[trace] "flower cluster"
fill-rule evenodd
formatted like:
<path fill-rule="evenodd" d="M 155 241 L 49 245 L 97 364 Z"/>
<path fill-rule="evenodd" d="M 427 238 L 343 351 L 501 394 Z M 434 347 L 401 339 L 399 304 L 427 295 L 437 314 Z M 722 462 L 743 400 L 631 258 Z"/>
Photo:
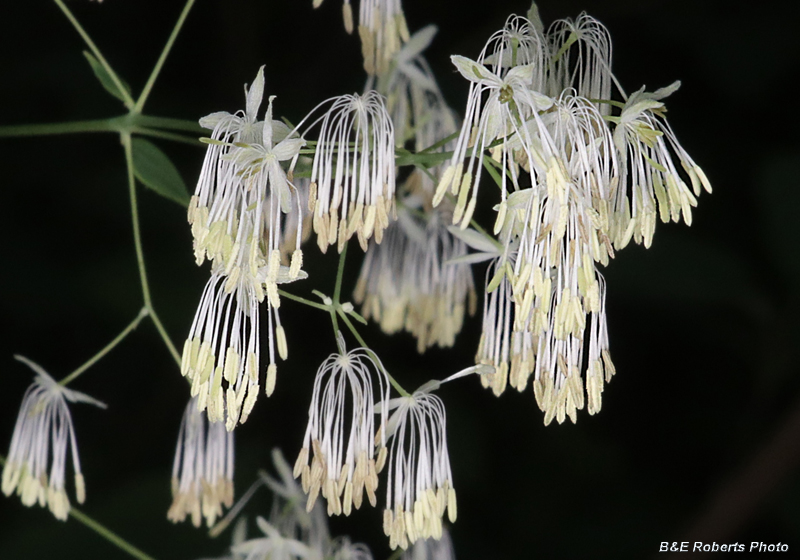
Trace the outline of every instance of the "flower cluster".
<path fill-rule="evenodd" d="M 104 404 L 82 393 L 68 389 L 58 383 L 38 365 L 20 355 L 14 357 L 29 366 L 36 374 L 34 382 L 26 392 L 17 419 L 12 437 L 9 454 L 2 475 L 2 491 L 7 497 L 15 491 L 21 498 L 23 504 L 30 507 L 37 503 L 42 507 L 47 506 L 57 519 L 66 520 L 70 510 L 70 503 L 65 490 L 67 451 L 71 449 L 76 499 L 80 504 L 85 501 L 85 482 L 81 470 L 73 424 L 67 402 L 82 402 L 105 408 Z"/>
<path fill-rule="evenodd" d="M 431 203 L 436 179 L 441 171 L 441 165 L 433 165 L 425 171 L 414 170 L 398 195 L 398 220 L 389 226 L 382 244 L 372 243 L 367 251 L 354 296 L 356 302 L 362 304 L 362 314 L 377 321 L 384 332 L 391 334 L 404 329 L 417 337 L 419 353 L 434 345 L 451 347 L 467 313 L 474 315 L 477 301 L 471 269 L 468 263 L 454 263 L 466 256 L 467 247 L 461 240 L 453 236 L 447 227 L 452 218 L 452 205 L 444 204 L 434 209 Z M 428 26 L 414 34 L 395 56 L 389 71 L 376 77 L 376 89 L 385 94 L 399 145 L 409 145 L 415 152 L 422 152 L 457 131 L 457 118 L 445 102 L 434 77 L 422 55 L 436 33 L 436 26 Z"/>
<path fill-rule="evenodd" d="M 584 14 L 575 21 L 559 20 L 545 32 L 534 11 L 530 19 L 511 16 L 503 29 L 492 36 L 476 61 L 453 55 L 453 64 L 471 84 L 466 114 L 452 159 L 437 188 L 433 204 L 441 203 L 450 192 L 455 200 L 453 223 L 466 231 L 474 212 L 483 167 L 495 176 L 501 194 L 494 229 L 499 247 L 486 250 L 487 241 L 471 244 L 494 262 L 487 277 L 483 333 L 476 360 L 496 366 L 496 374 L 482 378 L 499 395 L 509 383 L 523 391 L 531 374 L 537 402 L 545 414 L 544 422 L 574 420 L 587 399 L 590 414 L 600 410 L 603 385 L 615 372 L 609 356 L 605 309 L 605 283 L 596 266 L 607 264 L 631 239 L 648 247 L 652 242 L 657 207 L 662 220 L 691 222 L 691 210 L 702 187 L 711 190 L 705 175 L 678 143 L 664 116 L 663 99 L 678 88 L 678 83 L 650 94 L 642 89 L 627 97 L 611 72 L 611 50 L 609 34 L 599 22 Z M 676 157 L 691 181 L 691 190 L 676 169 Z M 611 100 L 613 84 L 625 102 Z M 471 232 L 465 239 L 474 241 L 478 232 Z"/>
<path fill-rule="evenodd" d="M 181 423 L 173 466 L 172 479 L 173 502 L 167 514 L 168 519 L 175 523 L 183 521 L 190 514 L 194 527 L 199 527 L 203 516 L 208 527 L 212 527 L 218 517 L 222 516 L 222 506 L 230 508 L 233 502 L 234 441 L 233 433 L 226 430 L 222 422 L 209 422 L 204 412 L 197 410 L 196 397 L 188 403 Z"/>
<path fill-rule="evenodd" d="M 386 442 L 384 432 L 376 441 L 375 418 L 376 396 L 373 390 L 373 376 L 378 379 L 377 402 L 384 403 L 388 400 L 389 383 L 382 365 L 372 353 L 363 349 L 356 349 L 345 354 L 332 354 L 320 367 L 316 376 L 309 414 L 309 422 L 302 447 L 294 468 L 294 477 L 301 477 L 303 490 L 308 493 L 308 511 L 312 509 L 320 492 L 327 501 L 329 515 L 350 514 L 352 507 L 360 508 L 365 491 L 372 506 L 376 504 L 377 475 L 382 469 L 386 459 Z M 345 416 L 348 409 L 352 415 L 347 429 Z M 380 425 L 385 424 L 386 414 L 384 409 L 380 417 Z M 375 449 L 379 441 L 380 446 L 376 460 Z"/>
<path fill-rule="evenodd" d="M 300 190 L 290 182 L 281 162 L 289 161 L 294 165 L 305 142 L 282 123 L 272 120 L 272 96 L 263 122 L 257 118 L 264 91 L 263 66 L 247 93 L 246 111 L 233 114 L 215 113 L 201 120 L 201 124 L 213 132 L 195 194 L 192 198 L 188 213 L 198 265 L 208 258 L 212 264 L 212 272 L 184 347 L 181 371 L 192 383 L 191 395 L 197 397 L 198 410 L 207 410 L 210 422 L 224 421 L 228 430 L 245 421 L 255 403 L 260 388 L 260 363 L 259 304 L 267 299 L 269 338 L 269 362 L 265 390 L 268 396 L 274 389 L 276 373 L 275 350 L 285 360 L 288 352 L 278 310 L 280 306 L 277 284 L 304 278 L 300 245 L 303 223 Z M 286 255 L 286 232 L 294 232 L 295 246 L 290 263 L 282 264 L 282 253 Z M 283 226 L 283 216 L 294 213 L 293 226 Z"/>
<path fill-rule="evenodd" d="M 395 176 L 394 155 L 394 129 L 382 96 L 371 88 L 363 95 L 345 95 L 328 100 L 313 110 L 312 114 L 320 107 L 330 104 L 328 110 L 320 117 L 307 126 L 308 130 L 320 124 L 320 129 L 312 167 L 308 208 L 313 214 L 313 225 L 320 251 L 326 252 L 328 246 L 336 244 L 340 253 L 346 243 L 355 233 L 364 251 L 372 235 L 379 243 L 394 211 Z"/>

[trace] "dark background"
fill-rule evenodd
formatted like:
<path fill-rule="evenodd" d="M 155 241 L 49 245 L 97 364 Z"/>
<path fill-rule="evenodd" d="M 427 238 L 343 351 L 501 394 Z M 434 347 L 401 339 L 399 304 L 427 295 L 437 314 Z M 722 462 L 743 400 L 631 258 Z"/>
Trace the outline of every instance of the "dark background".
<path fill-rule="evenodd" d="M 715 193 L 701 196 L 693 226 L 659 224 L 652 249 L 627 247 L 605 272 L 611 349 L 618 373 L 606 390 L 600 415 L 580 414 L 578 423 L 545 427 L 530 390 L 496 398 L 470 379 L 445 387 L 439 393 L 447 406 L 450 450 L 460 515 L 452 533 L 458 558 L 644 558 L 657 555 L 661 541 L 782 542 L 800 551 L 798 307 L 800 256 L 797 92 L 800 9 L 794 1 L 761 2 L 744 11 L 722 1 L 541 0 L 544 22 L 588 11 L 608 27 L 614 40 L 614 72 L 629 93 L 645 83 L 651 91 L 680 78 L 684 86 L 667 101 L 670 121 L 684 147 L 709 175 Z M 133 319 L 142 303 L 133 248 L 123 153 L 113 133 L 39 138 L 0 138 L 3 219 L 2 328 L 0 343 L 0 453 L 6 455 L 20 400 L 33 375 L 11 355 L 22 353 L 60 379 L 81 364 Z M 109 404 L 106 412 L 82 404 L 72 407 L 89 499 L 82 509 L 158 559 L 188 559 L 222 554 L 228 535 L 214 541 L 188 524 L 174 526 L 166 520 L 172 455 L 188 388 L 147 320 L 120 347 L 71 385 Z M 210 112 L 243 107 L 242 85 L 265 63 L 267 94 L 276 95 L 275 112 L 297 121 L 320 100 L 362 89 L 359 39 L 344 34 L 340 0 L 328 0 L 315 13 L 309 0 L 198 1 L 146 106 L 146 113 L 194 120 Z M 0 126 L 100 118 L 120 114 L 124 109 L 99 86 L 81 53 L 86 47 L 52 2 L 31 1 L 0 4 Z M 260 399 L 250 420 L 237 430 L 236 490 L 241 493 L 270 462 L 270 449 L 280 446 L 293 462 L 302 440 L 314 371 L 335 346 L 326 316 L 285 300 L 282 309 L 291 358 L 279 367 L 276 394 Z M 180 348 L 209 271 L 194 266 L 184 208 L 143 189 L 139 190 L 145 252 L 155 307 Z M 138 94 L 181 9 L 182 2 L 106 0 L 105 4 L 68 3 L 110 62 Z M 526 1 L 458 2 L 404 1 L 411 31 L 432 22 L 441 28 L 427 56 L 451 105 L 462 112 L 468 86 L 449 64 L 450 53 L 474 57 L 511 12 L 525 14 Z M 125 554 L 72 520 L 61 524 L 42 508 L 27 509 L 16 498 L 0 499 L 0 558 L 124 558 Z M 481 324 L 475 317 L 459 336 L 457 347 L 417 356 L 411 336 L 386 337 L 372 328 L 365 336 L 407 389 L 471 365 Z M 331 522 L 333 532 L 368 542 L 378 560 L 390 553 L 381 530 L 381 511 L 367 509 Z M 303 296 L 315 288 L 331 293 L 336 256 L 306 248 L 309 280 L 291 289 Z M 189 146 L 157 142 L 174 160 L 192 190 L 204 152 Z M 247 515 L 268 514 L 269 498 L 265 491 L 250 504 Z M 358 258 L 350 258 L 346 290 L 353 288 Z"/>

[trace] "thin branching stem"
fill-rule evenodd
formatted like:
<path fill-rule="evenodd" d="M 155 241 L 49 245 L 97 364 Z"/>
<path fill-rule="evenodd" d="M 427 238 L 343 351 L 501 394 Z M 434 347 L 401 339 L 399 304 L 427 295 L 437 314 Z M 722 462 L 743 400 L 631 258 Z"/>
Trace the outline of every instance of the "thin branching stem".
<path fill-rule="evenodd" d="M 141 113 L 145 103 L 159 74 L 168 55 L 195 1 L 196 0 L 187 0 L 187 1 L 160 55 L 138 99 L 131 110 L 135 113 Z"/>
<path fill-rule="evenodd" d="M 132 109 L 135 103 L 120 79 L 111 67 L 95 44 L 62 0 L 53 0 L 62 11 L 79 34 L 108 74 L 122 96 L 126 108 Z"/>
<path fill-rule="evenodd" d="M 148 315 L 148 309 L 144 306 L 140 311 L 135 319 L 119 334 L 107 345 L 86 362 L 64 378 L 58 382 L 60 386 L 65 386 L 87 370 L 106 355 L 134 330 L 138 326 L 142 319 Z"/>

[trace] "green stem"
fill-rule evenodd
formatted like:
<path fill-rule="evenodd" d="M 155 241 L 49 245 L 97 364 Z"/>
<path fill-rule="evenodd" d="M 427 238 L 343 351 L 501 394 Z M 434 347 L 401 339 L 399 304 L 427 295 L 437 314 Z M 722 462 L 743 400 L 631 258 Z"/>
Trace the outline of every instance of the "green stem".
<path fill-rule="evenodd" d="M 127 168 L 127 172 L 132 219 L 134 241 L 141 286 L 145 307 L 152 311 L 152 306 L 146 273 L 143 252 L 138 212 L 138 206 L 135 185 L 133 160 L 131 140 L 131 136 L 129 132 L 120 134 L 125 153 Z"/>
<path fill-rule="evenodd" d="M 180 369 L 181 357 L 169 336 L 151 304 L 147 309 L 158 331 L 168 350 Z"/>
<path fill-rule="evenodd" d="M 195 1 L 196 0 L 187 0 L 187 1 L 157 62 L 147 81 L 139 98 L 131 109 L 133 113 L 141 113 L 144 105 L 160 72 L 167 57 Z"/>
<path fill-rule="evenodd" d="M 502 179 L 494 166 L 495 163 L 493 159 L 485 157 L 482 160 L 483 165 L 486 170 L 496 183 L 498 187 L 502 190 Z"/>
<path fill-rule="evenodd" d="M 345 243 L 340 255 L 335 286 L 334 291 L 333 299 L 334 305 L 338 307 L 340 303 L 341 288 L 344 268 L 346 258 L 347 248 L 347 243 Z"/>
<path fill-rule="evenodd" d="M 6 126 L 0 127 L 0 137 L 13 137 L 36 136 L 54 135 L 85 132 L 116 132 L 121 130 L 121 120 L 125 117 L 115 117 L 115 118 L 59 123 L 31 124 Z"/>
<path fill-rule="evenodd" d="M 92 530 L 122 550 L 138 560 L 154 560 L 152 557 L 137 548 L 107 528 L 80 511 L 73 507 L 69 511 L 70 516 Z"/>
<path fill-rule="evenodd" d="M 161 117 L 139 114 L 135 116 L 135 122 L 141 126 L 157 128 L 162 128 L 172 130 L 190 132 L 199 134 L 208 133 L 207 130 L 202 127 L 195 121 L 165 117 Z"/>
<path fill-rule="evenodd" d="M 397 560 L 401 557 L 403 553 L 403 549 L 398 547 L 390 556 L 387 560 Z"/>
<path fill-rule="evenodd" d="M 160 138 L 171 141 L 183 143 L 198 147 L 205 147 L 203 143 L 199 141 L 196 137 L 188 137 L 183 135 L 147 128 L 133 127 L 130 132 L 146 136 Z"/>
<path fill-rule="evenodd" d="M 202 127 L 191 121 L 141 115 L 132 115 L 128 114 L 110 118 L 72 122 L 14 125 L 0 127 L 0 137 L 17 137 L 54 135 L 89 132 L 127 132 L 155 136 L 160 135 L 164 138 L 197 144 L 196 140 L 151 129 L 155 128 L 200 134 L 204 133 Z"/>
<path fill-rule="evenodd" d="M 153 307 L 146 273 L 138 212 L 138 206 L 135 185 L 131 139 L 130 133 L 125 132 L 120 135 L 125 152 L 127 167 L 130 200 L 135 249 L 144 303 L 162 339 L 176 362 L 180 365 L 181 359 L 176 349 Z"/>
<path fill-rule="evenodd" d="M 106 346 L 86 362 L 63 379 L 59 381 L 59 385 L 65 386 L 76 378 L 102 358 L 109 352 L 137 327 L 143 318 L 148 315 L 148 310 L 145 306 L 140 311 L 136 318 L 116 337 Z"/>
<path fill-rule="evenodd" d="M 373 355 L 378 362 L 377 354 L 367 346 L 367 345 L 345 313 L 339 308 L 339 315 L 343 320 L 350 331 L 362 347 Z M 400 395 L 404 397 L 409 397 L 410 395 L 388 371 L 384 370 L 391 384 Z"/>
<path fill-rule="evenodd" d="M 432 151 L 444 146 L 451 141 L 456 139 L 459 135 L 461 131 L 457 131 L 432 145 L 422 150 L 417 153 L 424 153 Z M 452 151 L 451 154 L 452 157 Z"/>
<path fill-rule="evenodd" d="M 123 85 L 121 81 L 92 40 L 65 4 L 60 0 L 53 0 L 62 11 L 90 49 L 94 55 L 104 68 L 124 99 L 124 104 L 126 108 L 131 109 L 134 107 L 134 101 Z"/>
<path fill-rule="evenodd" d="M 309 306 L 318 309 L 325 311 L 329 311 L 329 307 L 292 294 L 283 290 L 279 290 L 279 296 L 285 297 L 289 299 Z"/>

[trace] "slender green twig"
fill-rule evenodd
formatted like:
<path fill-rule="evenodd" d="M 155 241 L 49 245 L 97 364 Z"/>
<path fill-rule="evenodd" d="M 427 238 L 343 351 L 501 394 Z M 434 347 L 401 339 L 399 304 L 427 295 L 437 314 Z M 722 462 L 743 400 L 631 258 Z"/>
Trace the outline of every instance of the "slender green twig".
<path fill-rule="evenodd" d="M 134 171 L 131 137 L 130 133 L 126 132 L 120 135 L 126 158 L 130 205 L 131 205 L 132 221 L 135 249 L 136 254 L 141 286 L 145 307 L 149 309 L 152 308 L 148 282 L 147 281 L 140 229 L 137 198 L 135 186 Z"/>
<path fill-rule="evenodd" d="M 401 557 L 403 552 L 404 552 L 403 549 L 398 547 L 390 556 L 387 560 L 397 560 Z"/>
<path fill-rule="evenodd" d="M 107 528 L 85 514 L 72 506 L 68 514 L 77 521 L 83 524 L 119 548 L 138 560 L 154 560 L 153 557 L 145 553 Z"/>
<path fill-rule="evenodd" d="M 424 153 L 433 151 L 445 145 L 459 136 L 460 132 L 461 131 L 457 131 L 426 148 L 417 153 Z M 452 151 L 450 154 L 452 158 Z"/>
<path fill-rule="evenodd" d="M 180 367 L 181 363 L 181 357 L 163 325 L 151 304 L 148 308 L 150 316 L 153 321 L 156 328 L 170 353 L 178 366 Z"/>
<path fill-rule="evenodd" d="M 57 123 L 32 124 L 5 126 L 0 127 L 0 137 L 14 137 L 37 136 L 55 135 L 86 132 L 116 132 L 120 131 L 121 120 L 125 117 L 113 117 L 115 118 Z"/>
<path fill-rule="evenodd" d="M 311 307 L 325 311 L 329 310 L 328 306 L 314 302 L 305 298 L 298 296 L 292 294 L 283 290 L 279 290 L 279 295 Z"/>
<path fill-rule="evenodd" d="M 138 212 L 138 206 L 135 185 L 131 139 L 130 133 L 121 133 L 121 140 L 125 153 L 126 159 L 133 230 L 136 255 L 144 304 L 169 352 L 180 366 L 181 358 L 168 335 L 153 307 L 146 273 Z"/>
<path fill-rule="evenodd" d="M 339 307 L 339 315 L 342 319 L 350 331 L 362 347 L 373 355 L 378 362 L 377 355 L 366 343 L 355 328 L 355 327 L 345 313 Z M 401 396 L 406 397 L 410 396 L 410 393 L 404 389 L 394 377 L 384 368 L 384 370 L 390 382 L 395 389 Z"/>
<path fill-rule="evenodd" d="M 348 244 L 345 243 L 340 255 L 335 286 L 334 291 L 333 300 L 336 305 L 340 304 L 341 287 L 342 283 L 345 260 L 346 260 L 347 248 Z"/>
<path fill-rule="evenodd" d="M 137 327 L 143 318 L 148 315 L 148 309 L 143 307 L 135 319 L 118 335 L 107 345 L 86 362 L 64 378 L 58 382 L 60 386 L 65 386 L 76 378 L 102 358 L 109 352 Z"/>
<path fill-rule="evenodd" d="M 92 40 L 62 0 L 53 0 L 62 11 L 90 49 L 94 55 L 104 68 L 124 99 L 124 104 L 126 108 L 131 109 L 134 107 L 134 101 L 121 81 Z"/>
<path fill-rule="evenodd" d="M 144 105 L 160 72 L 167 57 L 195 1 L 196 0 L 187 0 L 187 1 L 158 60 L 151 73 L 143 89 L 141 94 L 135 104 L 131 109 L 133 113 L 141 113 Z"/>
<path fill-rule="evenodd" d="M 204 144 L 199 141 L 196 137 L 189 137 L 184 135 L 172 133 L 149 128 L 133 127 L 130 132 L 144 136 L 148 136 L 191 145 L 197 147 L 204 147 Z"/>
<path fill-rule="evenodd" d="M 17 137 L 54 135 L 89 132 L 112 132 L 119 133 L 128 132 L 155 136 L 160 134 L 163 138 L 200 145 L 196 138 L 179 135 L 172 135 L 159 129 L 202 134 L 203 129 L 192 121 L 143 115 L 124 114 L 119 116 L 102 119 L 56 123 L 28 124 L 22 125 L 0 126 L 0 137 Z"/>

